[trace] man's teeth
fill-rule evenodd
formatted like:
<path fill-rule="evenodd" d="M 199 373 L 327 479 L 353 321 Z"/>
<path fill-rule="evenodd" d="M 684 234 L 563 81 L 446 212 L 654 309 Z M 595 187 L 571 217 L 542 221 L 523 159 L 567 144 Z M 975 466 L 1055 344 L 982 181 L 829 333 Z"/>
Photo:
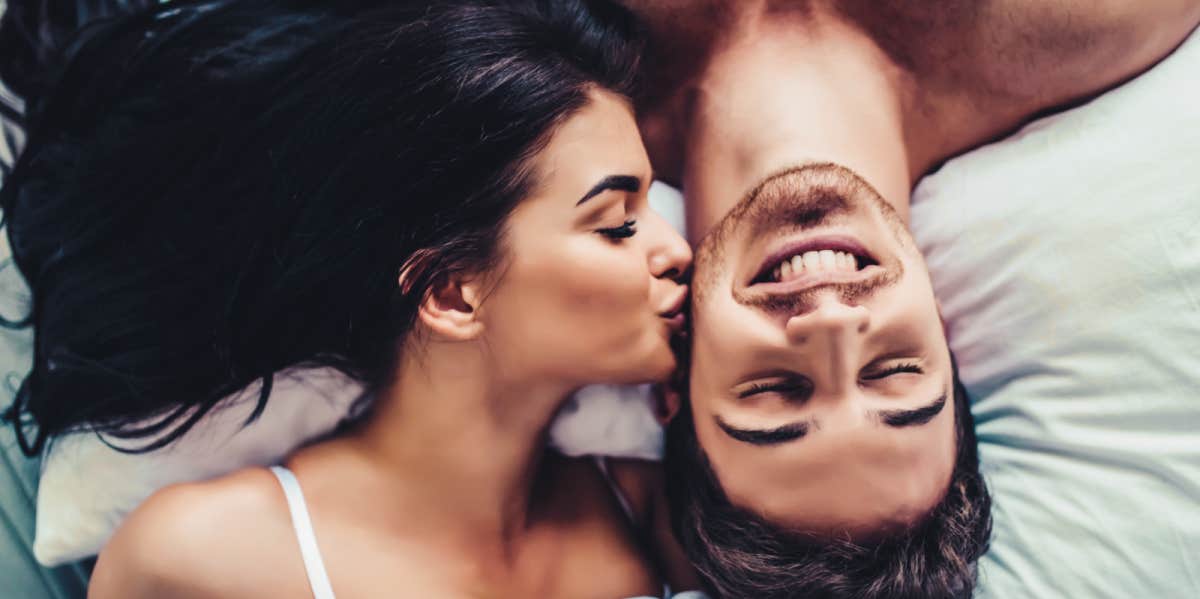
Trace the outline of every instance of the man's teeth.
<path fill-rule="evenodd" d="M 846 252 L 827 250 L 819 251 L 811 251 L 796 255 L 784 260 L 773 271 L 773 280 L 777 282 L 786 282 L 800 277 L 807 273 L 822 272 L 857 272 L 857 262 L 854 255 Z"/>

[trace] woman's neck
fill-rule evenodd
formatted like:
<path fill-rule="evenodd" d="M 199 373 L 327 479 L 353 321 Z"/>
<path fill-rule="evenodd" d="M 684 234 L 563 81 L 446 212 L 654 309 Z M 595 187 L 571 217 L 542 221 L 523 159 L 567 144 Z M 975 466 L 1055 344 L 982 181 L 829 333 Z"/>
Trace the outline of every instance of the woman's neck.
<path fill-rule="evenodd" d="M 418 349 L 406 351 L 392 383 L 380 391 L 368 421 L 349 438 L 366 458 L 385 469 L 389 477 L 396 481 L 429 524 L 468 531 L 477 542 L 490 538 L 505 545 L 526 526 L 545 446 L 545 433 L 553 417 L 572 389 L 509 379 L 497 374 L 486 352 L 474 344 L 429 342 Z"/>

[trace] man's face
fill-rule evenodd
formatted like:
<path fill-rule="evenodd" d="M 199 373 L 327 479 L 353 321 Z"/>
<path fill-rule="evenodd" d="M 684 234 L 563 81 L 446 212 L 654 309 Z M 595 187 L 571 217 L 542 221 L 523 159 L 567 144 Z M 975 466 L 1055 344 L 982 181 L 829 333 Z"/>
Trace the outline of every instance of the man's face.
<path fill-rule="evenodd" d="M 943 497 L 954 466 L 956 446 L 951 360 L 926 267 L 900 216 L 856 173 L 839 165 L 810 163 L 769 176 L 706 235 L 696 254 L 693 307 L 694 326 L 690 386 L 691 411 L 697 439 L 731 502 L 791 528 L 818 533 L 867 536 L 919 520 Z"/>

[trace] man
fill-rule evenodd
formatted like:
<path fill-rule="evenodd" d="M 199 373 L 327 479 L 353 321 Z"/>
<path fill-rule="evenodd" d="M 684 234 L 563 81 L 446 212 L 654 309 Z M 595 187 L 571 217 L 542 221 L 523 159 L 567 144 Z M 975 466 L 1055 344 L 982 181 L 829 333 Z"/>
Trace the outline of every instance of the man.
<path fill-rule="evenodd" d="M 957 377 L 923 259 L 908 233 L 909 193 L 916 179 L 946 159 L 1012 130 L 1040 112 L 1078 102 L 1137 74 L 1168 54 L 1200 21 L 1200 4 L 1188 1 L 1074 3 L 998 2 L 628 2 L 648 24 L 652 34 L 650 80 L 660 85 L 643 102 L 644 129 L 659 176 L 681 185 L 688 200 L 688 234 L 699 243 L 696 254 L 689 401 L 669 432 L 670 491 L 677 535 L 711 589 L 726 597 L 968 597 L 974 584 L 974 563 L 987 547 L 989 495 L 978 473 L 971 416 Z"/>

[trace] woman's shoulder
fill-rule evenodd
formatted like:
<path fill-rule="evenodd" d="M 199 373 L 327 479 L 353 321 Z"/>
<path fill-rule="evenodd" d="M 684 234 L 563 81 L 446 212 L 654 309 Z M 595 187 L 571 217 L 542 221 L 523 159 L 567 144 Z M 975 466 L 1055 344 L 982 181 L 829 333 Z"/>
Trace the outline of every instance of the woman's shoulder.
<path fill-rule="evenodd" d="M 661 462 L 631 458 L 603 458 L 608 475 L 630 506 L 640 524 L 646 524 L 654 509 L 655 503 L 662 495 L 664 482 Z"/>
<path fill-rule="evenodd" d="M 286 499 L 275 476 L 265 468 L 249 468 L 213 480 L 172 485 L 153 494 L 126 518 L 100 555 L 92 580 L 89 597 L 224 597 L 257 596 L 270 585 L 286 584 L 297 576 L 304 582 L 303 566 L 295 542 L 287 542 L 293 534 Z"/>
<path fill-rule="evenodd" d="M 702 589 L 701 581 L 672 532 L 671 526 L 670 507 L 667 499 L 664 472 L 662 462 L 624 458 L 607 460 L 607 467 L 611 478 L 626 497 L 633 510 L 638 525 L 643 531 L 649 547 L 655 554 L 662 575 L 673 589 Z"/>
<path fill-rule="evenodd" d="M 639 459 L 602 456 L 565 456 L 553 451 L 549 466 L 554 477 L 574 494 L 590 487 L 599 496 L 617 496 L 621 502 L 627 505 L 633 519 L 639 525 L 644 522 L 661 490 L 663 482 L 661 462 Z"/>

